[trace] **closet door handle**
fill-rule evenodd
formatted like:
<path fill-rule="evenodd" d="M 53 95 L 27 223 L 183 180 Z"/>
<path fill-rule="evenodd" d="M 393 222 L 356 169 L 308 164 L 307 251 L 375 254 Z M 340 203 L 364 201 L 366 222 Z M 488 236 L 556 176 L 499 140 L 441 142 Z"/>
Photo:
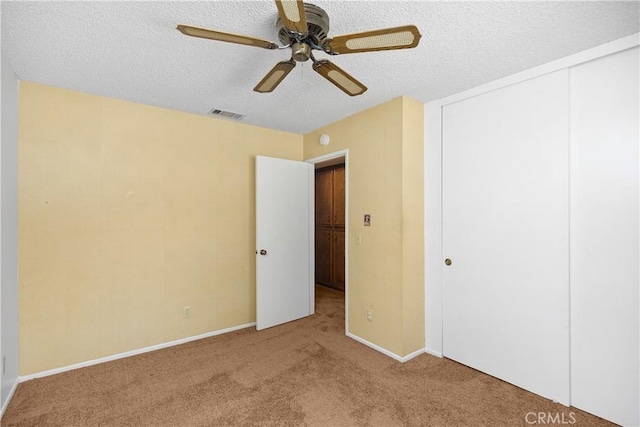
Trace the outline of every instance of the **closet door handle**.
<path fill-rule="evenodd" d="M 446 260 L 445 258 L 445 264 L 448 266 L 450 266 L 452 263 L 451 259 L 447 258 Z"/>

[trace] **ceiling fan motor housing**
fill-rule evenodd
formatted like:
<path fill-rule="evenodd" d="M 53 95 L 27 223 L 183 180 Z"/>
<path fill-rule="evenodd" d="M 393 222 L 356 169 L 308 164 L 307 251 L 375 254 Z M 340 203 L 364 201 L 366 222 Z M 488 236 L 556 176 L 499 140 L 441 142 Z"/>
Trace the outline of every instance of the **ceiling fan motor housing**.
<path fill-rule="evenodd" d="M 309 42 L 316 46 L 321 46 L 323 41 L 326 39 L 329 31 L 329 18 L 326 12 L 319 7 L 309 3 L 304 3 L 308 32 L 306 39 L 298 40 L 295 35 L 285 27 L 280 17 L 277 18 L 276 23 L 276 30 L 280 41 L 285 45 L 292 45 L 297 42 Z"/>
<path fill-rule="evenodd" d="M 301 42 L 297 42 L 292 45 L 292 57 L 295 61 L 300 62 L 304 62 L 311 58 L 311 47 L 306 43 Z"/>

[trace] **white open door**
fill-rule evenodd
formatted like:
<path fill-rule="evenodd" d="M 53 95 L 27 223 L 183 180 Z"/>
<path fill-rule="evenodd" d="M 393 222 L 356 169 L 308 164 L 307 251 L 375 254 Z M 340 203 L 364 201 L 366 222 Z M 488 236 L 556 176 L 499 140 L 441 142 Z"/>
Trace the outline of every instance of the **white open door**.
<path fill-rule="evenodd" d="M 314 275 L 312 258 L 313 252 L 313 237 L 311 225 L 314 195 L 313 165 L 304 162 L 256 156 L 256 291 L 257 329 L 260 330 L 311 315 L 314 310 Z"/>

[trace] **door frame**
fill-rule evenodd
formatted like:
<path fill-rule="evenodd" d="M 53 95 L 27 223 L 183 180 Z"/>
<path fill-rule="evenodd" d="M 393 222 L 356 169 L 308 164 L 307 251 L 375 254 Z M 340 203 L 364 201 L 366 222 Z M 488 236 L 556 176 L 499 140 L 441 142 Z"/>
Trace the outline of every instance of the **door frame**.
<path fill-rule="evenodd" d="M 313 164 L 315 169 L 315 165 L 321 163 L 337 159 L 344 159 L 345 171 L 345 291 L 345 336 L 349 331 L 349 295 L 348 291 L 349 287 L 349 250 L 348 252 L 349 244 L 349 183 L 349 157 L 348 148 L 309 159 L 305 160 L 308 163 Z M 311 249 L 311 254 L 310 261 L 312 264 L 312 269 L 315 265 L 315 244 Z M 315 224 L 315 209 L 310 209 L 310 224 Z M 313 279 L 315 289 L 315 276 Z M 315 273 L 314 269 L 311 270 Z"/>

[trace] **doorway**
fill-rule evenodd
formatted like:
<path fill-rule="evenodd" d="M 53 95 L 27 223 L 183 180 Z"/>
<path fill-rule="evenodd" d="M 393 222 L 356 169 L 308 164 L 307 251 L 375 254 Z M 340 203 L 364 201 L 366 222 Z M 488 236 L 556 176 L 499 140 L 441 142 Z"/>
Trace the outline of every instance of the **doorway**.
<path fill-rule="evenodd" d="M 316 164 L 315 176 L 315 283 L 327 287 L 343 292 L 345 275 L 344 261 L 345 217 L 344 205 L 345 195 L 345 168 L 343 163 L 328 166 Z"/>
<path fill-rule="evenodd" d="M 307 160 L 307 162 L 314 165 L 316 176 L 316 191 L 322 191 L 323 195 L 316 199 L 315 209 L 311 213 L 312 217 L 310 223 L 315 224 L 315 262 L 314 269 L 316 281 L 316 286 L 333 289 L 344 294 L 345 310 L 345 333 L 348 329 L 348 233 L 349 229 L 348 222 L 348 150 L 343 150 Z M 336 190 L 340 197 L 333 197 Z M 331 190 L 326 192 L 318 186 Z"/>

